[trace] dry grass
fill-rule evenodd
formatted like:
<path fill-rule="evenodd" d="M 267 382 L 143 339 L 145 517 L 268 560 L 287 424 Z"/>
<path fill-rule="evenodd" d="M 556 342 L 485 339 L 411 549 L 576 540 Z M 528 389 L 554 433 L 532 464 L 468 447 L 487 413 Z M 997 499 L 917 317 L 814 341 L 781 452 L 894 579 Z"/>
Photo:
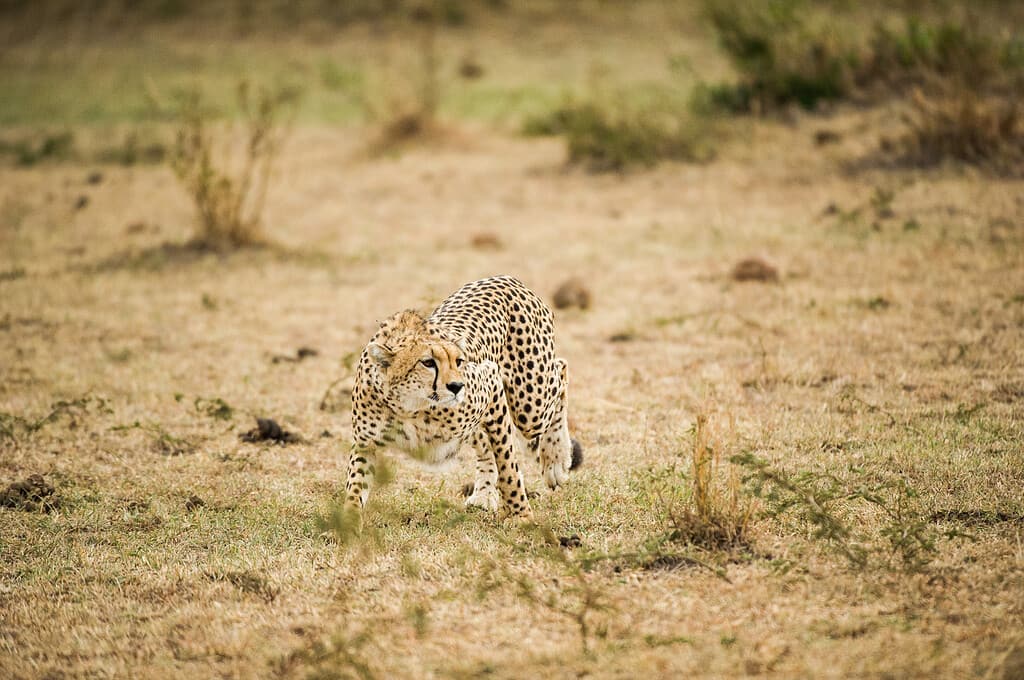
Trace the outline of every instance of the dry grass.
<path fill-rule="evenodd" d="M 245 250 L 121 268 L 97 267 L 119 253 L 182 241 L 192 228 L 192 204 L 165 167 L 110 167 L 99 185 L 87 182 L 92 167 L 70 163 L 0 170 L 0 490 L 42 474 L 51 511 L 0 507 L 0 666 L 6 676 L 287 677 L 729 677 L 755 673 L 791 677 L 1013 677 L 1020 669 L 1024 608 L 1010 595 L 1024 589 L 1024 447 L 1024 268 L 1020 180 L 899 171 L 850 175 L 841 162 L 860 151 L 845 143 L 817 148 L 811 123 L 786 127 L 759 121 L 746 140 L 705 166 L 670 165 L 617 177 L 566 171 L 559 143 L 481 132 L 467 148 L 411 149 L 400 158 L 356 159 L 366 130 L 300 124 L 280 158 L 281 183 L 268 194 L 265 217 L 292 250 Z M 589 309 L 556 311 L 557 344 L 570 366 L 571 418 L 588 458 L 567 489 L 547 493 L 532 464 L 526 466 L 539 528 L 517 528 L 462 508 L 459 487 L 473 475 L 467 458 L 440 475 L 396 456 L 393 482 L 373 495 L 366 522 L 379 530 L 366 543 L 337 541 L 329 530 L 352 430 L 345 392 L 353 358 L 382 316 L 405 307 L 429 307 L 463 282 L 495 273 L 514 273 L 547 298 L 570 274 L 582 277 L 592 295 Z M 753 466 L 725 462 L 745 452 L 776 478 L 825 501 L 829 515 L 853 531 L 844 543 L 820 535 L 807 507 L 765 484 L 744 546 L 728 549 L 672 539 L 672 510 L 689 507 L 696 518 L 745 506 L 756 491 Z M 735 282 L 729 266 L 757 252 L 787 274 L 775 286 Z M 302 438 L 292 443 L 240 441 L 258 416 Z M 934 530 L 934 548 L 916 555 L 899 528 Z M 852 112 L 829 120 L 840 131 L 872 124 L 871 117 Z M 471 238 L 482 231 L 501 234 L 502 249 L 475 248 Z M 869 556 L 861 568 L 836 548 Z"/>
<path fill-rule="evenodd" d="M 897 150 L 904 162 L 920 165 L 931 166 L 947 161 L 958 161 L 991 169 L 999 173 L 1018 177 L 1024 175 L 1024 114 L 1018 96 L 981 95 L 969 89 L 960 87 L 950 94 L 928 96 L 918 89 L 911 98 L 912 109 L 908 116 L 908 129 L 897 144 Z"/>

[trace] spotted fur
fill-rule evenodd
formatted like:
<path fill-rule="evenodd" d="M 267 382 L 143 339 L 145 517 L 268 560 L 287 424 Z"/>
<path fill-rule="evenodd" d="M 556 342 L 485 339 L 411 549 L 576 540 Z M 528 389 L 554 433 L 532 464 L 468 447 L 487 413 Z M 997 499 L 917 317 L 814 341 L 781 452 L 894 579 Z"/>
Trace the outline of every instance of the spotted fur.
<path fill-rule="evenodd" d="M 503 504 L 507 515 L 527 520 L 532 515 L 516 453 L 524 441 L 536 455 L 546 483 L 552 489 L 565 482 L 576 462 L 568 429 L 566 403 L 567 363 L 554 355 L 552 314 L 545 304 L 518 280 L 504 275 L 469 283 L 451 295 L 426 319 L 412 311 L 400 312 L 383 323 L 361 355 L 353 392 L 353 442 L 346 485 L 346 501 L 351 507 L 363 507 L 368 496 L 378 448 L 391 442 L 434 463 L 456 455 L 464 442 L 477 449 L 477 476 L 466 504 L 496 510 Z"/>

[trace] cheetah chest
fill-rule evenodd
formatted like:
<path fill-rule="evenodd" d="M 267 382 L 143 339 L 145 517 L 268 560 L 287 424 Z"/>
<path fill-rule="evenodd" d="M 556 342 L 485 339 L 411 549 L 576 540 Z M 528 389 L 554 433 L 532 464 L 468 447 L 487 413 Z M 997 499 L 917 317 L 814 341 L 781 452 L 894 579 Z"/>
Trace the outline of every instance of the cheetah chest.
<path fill-rule="evenodd" d="M 479 424 L 480 414 L 466 404 L 461 407 L 434 407 L 410 417 L 400 419 L 396 444 L 422 462 L 436 464 L 449 460 L 458 454 L 463 441 L 471 439 L 474 431 Z"/>

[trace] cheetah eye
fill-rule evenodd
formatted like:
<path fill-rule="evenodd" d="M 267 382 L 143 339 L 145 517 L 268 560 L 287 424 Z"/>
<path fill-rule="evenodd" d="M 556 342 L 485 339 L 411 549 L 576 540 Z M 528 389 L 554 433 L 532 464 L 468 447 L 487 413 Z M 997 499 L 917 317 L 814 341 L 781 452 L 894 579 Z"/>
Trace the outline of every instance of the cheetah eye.
<path fill-rule="evenodd" d="M 436 368 L 436 362 L 432 359 L 423 359 L 421 361 L 422 365 L 428 368 L 428 369 L 432 369 Z"/>
<path fill-rule="evenodd" d="M 456 359 L 455 363 L 457 367 L 461 367 L 464 363 L 464 359 L 460 357 Z"/>

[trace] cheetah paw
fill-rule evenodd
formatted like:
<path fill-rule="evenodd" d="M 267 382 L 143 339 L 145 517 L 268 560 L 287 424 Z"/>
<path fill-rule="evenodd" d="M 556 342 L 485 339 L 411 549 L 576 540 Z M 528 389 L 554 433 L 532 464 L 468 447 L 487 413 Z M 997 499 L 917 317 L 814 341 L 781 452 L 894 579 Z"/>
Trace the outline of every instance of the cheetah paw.
<path fill-rule="evenodd" d="M 498 491 L 494 486 L 490 486 L 483 489 L 475 491 L 465 499 L 465 507 L 476 507 L 493 512 L 498 510 L 501 504 L 501 499 Z"/>
<path fill-rule="evenodd" d="M 517 525 L 526 525 L 534 522 L 532 510 L 528 509 L 522 510 L 515 514 L 512 514 L 507 508 L 498 515 L 500 522 L 509 521 Z"/>
<path fill-rule="evenodd" d="M 556 489 L 567 482 L 569 477 L 569 466 L 561 461 L 557 461 L 544 467 L 543 474 L 544 479 L 547 485 L 551 489 Z"/>

